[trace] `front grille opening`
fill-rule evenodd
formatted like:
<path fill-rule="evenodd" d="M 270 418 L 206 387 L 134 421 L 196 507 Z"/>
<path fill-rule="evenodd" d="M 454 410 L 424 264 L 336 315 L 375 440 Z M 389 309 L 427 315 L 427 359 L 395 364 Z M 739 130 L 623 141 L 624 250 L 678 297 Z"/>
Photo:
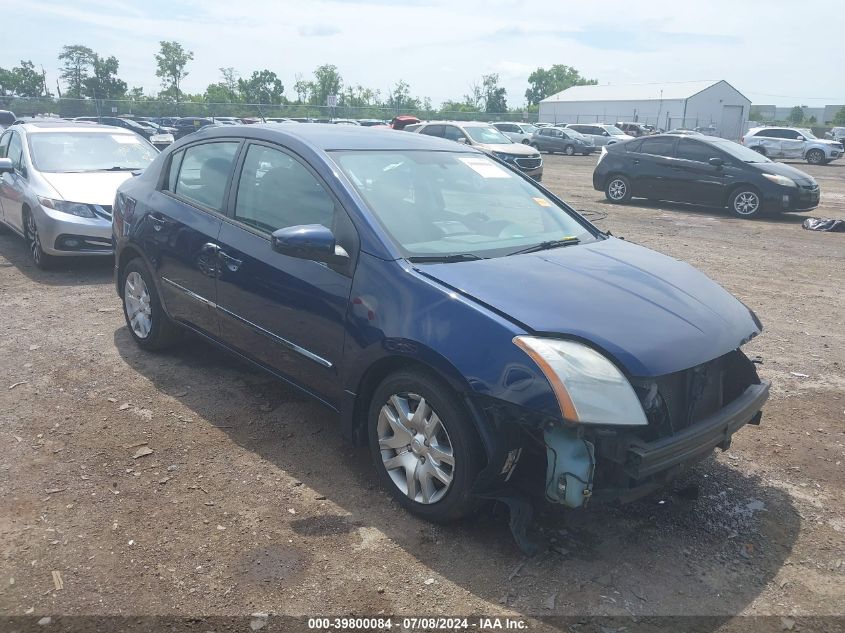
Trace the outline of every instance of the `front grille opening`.
<path fill-rule="evenodd" d="M 652 379 L 633 382 L 650 424 L 638 434 L 643 439 L 649 441 L 671 436 L 707 418 L 737 398 L 752 384 L 759 384 L 759 379 L 753 365 L 740 350 L 735 350 L 723 356 L 686 370 Z"/>

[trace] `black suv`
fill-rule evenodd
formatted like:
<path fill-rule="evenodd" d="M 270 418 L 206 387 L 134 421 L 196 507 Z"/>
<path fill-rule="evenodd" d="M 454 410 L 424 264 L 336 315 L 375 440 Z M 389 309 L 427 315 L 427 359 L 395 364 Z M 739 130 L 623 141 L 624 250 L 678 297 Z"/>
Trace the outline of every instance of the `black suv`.
<path fill-rule="evenodd" d="M 819 186 L 811 176 L 788 165 L 774 162 L 754 151 L 731 141 L 707 136 L 680 136 L 664 134 L 650 136 L 604 147 L 593 175 L 593 187 L 603 192 L 611 203 L 624 203 L 635 197 L 729 208 L 734 215 L 743 218 L 757 217 L 767 212 L 810 210 L 818 206 L 820 195 Z"/>

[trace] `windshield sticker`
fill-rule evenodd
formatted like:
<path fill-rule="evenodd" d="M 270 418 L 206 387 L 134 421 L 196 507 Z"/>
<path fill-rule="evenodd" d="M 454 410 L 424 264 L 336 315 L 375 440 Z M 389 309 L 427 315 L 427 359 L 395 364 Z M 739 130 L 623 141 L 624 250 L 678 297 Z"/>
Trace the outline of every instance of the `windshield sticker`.
<path fill-rule="evenodd" d="M 465 164 L 478 174 L 484 178 L 512 178 L 511 174 L 505 169 L 499 166 L 485 158 L 473 157 L 461 157 L 459 160 Z"/>
<path fill-rule="evenodd" d="M 110 135 L 112 139 L 118 143 L 123 144 L 135 144 L 135 139 L 133 136 L 126 134 L 128 135 Z"/>
<path fill-rule="evenodd" d="M 542 207 L 551 207 L 551 203 L 547 200 L 543 198 L 537 197 L 532 198 L 535 202 L 535 203 Z"/>

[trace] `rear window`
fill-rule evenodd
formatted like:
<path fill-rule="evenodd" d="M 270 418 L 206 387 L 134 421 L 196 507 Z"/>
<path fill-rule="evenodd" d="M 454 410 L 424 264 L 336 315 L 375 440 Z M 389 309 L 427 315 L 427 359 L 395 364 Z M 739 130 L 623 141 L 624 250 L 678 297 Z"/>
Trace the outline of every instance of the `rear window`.
<path fill-rule="evenodd" d="M 675 142 L 675 139 L 670 137 L 656 137 L 644 139 L 640 151 L 640 153 L 661 156 L 672 156 Z"/>

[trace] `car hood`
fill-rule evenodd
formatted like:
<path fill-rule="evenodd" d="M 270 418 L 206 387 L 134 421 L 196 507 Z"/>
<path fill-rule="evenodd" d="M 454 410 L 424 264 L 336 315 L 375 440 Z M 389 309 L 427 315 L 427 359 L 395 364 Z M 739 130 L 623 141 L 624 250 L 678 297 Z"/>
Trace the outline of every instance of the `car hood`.
<path fill-rule="evenodd" d="M 73 202 L 100 205 L 112 205 L 119 185 L 133 176 L 131 171 L 97 172 L 69 173 L 41 173 L 42 178 L 57 192 L 62 199 Z"/>
<path fill-rule="evenodd" d="M 783 163 L 773 162 L 767 163 L 749 163 L 754 167 L 765 173 L 775 174 L 785 176 L 794 180 L 800 184 L 811 185 L 816 184 L 815 179 L 808 174 L 794 167 Z"/>
<path fill-rule="evenodd" d="M 588 341 L 611 356 L 633 376 L 644 377 L 658 376 L 690 368 L 736 349 L 762 330 L 760 323 L 749 309 L 720 286 L 690 265 L 642 247 L 614 238 L 597 242 L 509 257 L 454 263 L 417 265 L 417 271 L 456 290 L 515 322 L 533 334 L 572 337 Z"/>
<path fill-rule="evenodd" d="M 511 143 L 509 144 L 476 144 L 473 146 L 484 151 L 505 153 L 520 156 L 535 156 L 538 154 L 538 150 L 528 145 L 520 143 Z"/>

